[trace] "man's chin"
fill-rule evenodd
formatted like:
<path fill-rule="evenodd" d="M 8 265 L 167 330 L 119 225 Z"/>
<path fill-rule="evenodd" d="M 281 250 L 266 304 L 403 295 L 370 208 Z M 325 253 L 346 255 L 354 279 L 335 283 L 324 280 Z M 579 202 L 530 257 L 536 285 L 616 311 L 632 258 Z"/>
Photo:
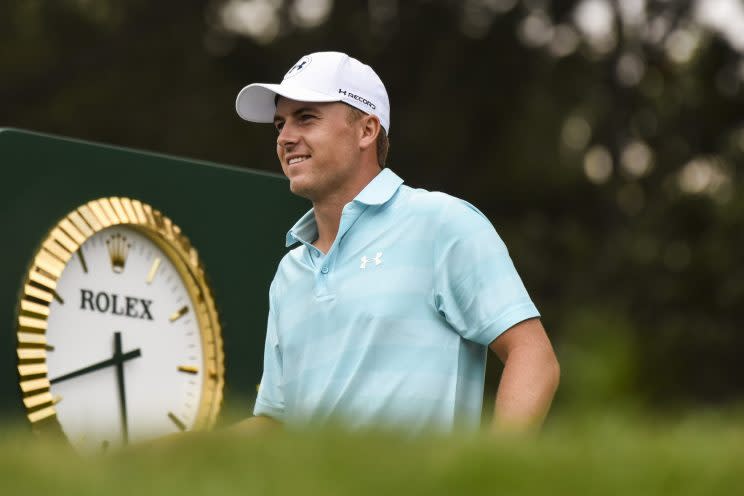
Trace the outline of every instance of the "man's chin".
<path fill-rule="evenodd" d="M 312 201 L 315 195 L 313 195 L 313 190 L 311 186 L 300 180 L 294 180 L 290 179 L 290 190 L 294 195 L 302 197 L 308 199 Z"/>

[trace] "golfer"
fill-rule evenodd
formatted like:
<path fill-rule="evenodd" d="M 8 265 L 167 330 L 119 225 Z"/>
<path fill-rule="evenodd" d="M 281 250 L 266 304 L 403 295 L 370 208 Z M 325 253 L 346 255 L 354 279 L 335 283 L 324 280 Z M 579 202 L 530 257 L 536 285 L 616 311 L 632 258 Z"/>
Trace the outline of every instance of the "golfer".
<path fill-rule="evenodd" d="M 528 429 L 541 423 L 548 410 L 559 380 L 559 366 L 536 309 L 512 263 L 506 247 L 486 217 L 468 202 L 441 193 L 412 188 L 385 165 L 390 131 L 390 107 L 387 92 L 380 78 L 369 66 L 340 52 L 320 52 L 304 56 L 291 67 L 280 84 L 255 83 L 242 88 L 236 100 L 237 113 L 245 120 L 273 124 L 277 130 L 276 152 L 292 193 L 312 201 L 312 209 L 299 219 L 286 236 L 286 247 L 295 246 L 282 258 L 269 290 L 270 303 L 262 375 L 253 417 L 241 423 L 247 430 L 278 422 L 291 426 L 325 425 L 330 422 L 353 428 L 400 428 L 412 433 L 435 431 L 474 430 L 480 426 L 487 351 L 490 347 L 505 365 L 496 398 L 493 429 Z"/>

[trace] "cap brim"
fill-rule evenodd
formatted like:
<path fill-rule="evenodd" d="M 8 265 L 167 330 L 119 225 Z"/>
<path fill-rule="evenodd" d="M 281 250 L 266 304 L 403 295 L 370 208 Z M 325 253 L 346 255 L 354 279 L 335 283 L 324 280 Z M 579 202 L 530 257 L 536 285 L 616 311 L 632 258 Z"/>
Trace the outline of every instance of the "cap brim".
<path fill-rule="evenodd" d="M 242 119 L 253 122 L 266 123 L 273 122 L 276 110 L 275 103 L 275 96 L 279 95 L 293 100 L 309 102 L 330 102 L 341 101 L 341 98 L 306 89 L 283 86 L 278 84 L 254 83 L 243 88 L 239 93 L 236 100 L 236 111 Z"/>

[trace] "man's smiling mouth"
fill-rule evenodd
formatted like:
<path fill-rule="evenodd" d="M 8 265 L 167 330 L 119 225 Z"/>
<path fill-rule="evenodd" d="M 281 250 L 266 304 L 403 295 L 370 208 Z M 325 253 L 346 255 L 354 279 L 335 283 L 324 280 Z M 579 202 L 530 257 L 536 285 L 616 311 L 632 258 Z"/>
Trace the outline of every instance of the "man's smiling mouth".
<path fill-rule="evenodd" d="M 292 165 L 303 161 L 311 157 L 308 155 L 306 156 L 302 156 L 294 157 L 288 160 L 288 165 Z"/>

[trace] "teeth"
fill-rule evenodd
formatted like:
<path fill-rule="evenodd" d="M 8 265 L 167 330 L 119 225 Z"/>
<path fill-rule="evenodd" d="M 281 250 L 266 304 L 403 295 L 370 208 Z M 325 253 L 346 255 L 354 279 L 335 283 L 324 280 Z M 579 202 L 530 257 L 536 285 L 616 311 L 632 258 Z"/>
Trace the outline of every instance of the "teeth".
<path fill-rule="evenodd" d="M 289 160 L 288 164 L 290 165 L 303 161 L 308 158 L 310 157 L 308 156 L 303 156 L 301 157 L 295 157 Z"/>

